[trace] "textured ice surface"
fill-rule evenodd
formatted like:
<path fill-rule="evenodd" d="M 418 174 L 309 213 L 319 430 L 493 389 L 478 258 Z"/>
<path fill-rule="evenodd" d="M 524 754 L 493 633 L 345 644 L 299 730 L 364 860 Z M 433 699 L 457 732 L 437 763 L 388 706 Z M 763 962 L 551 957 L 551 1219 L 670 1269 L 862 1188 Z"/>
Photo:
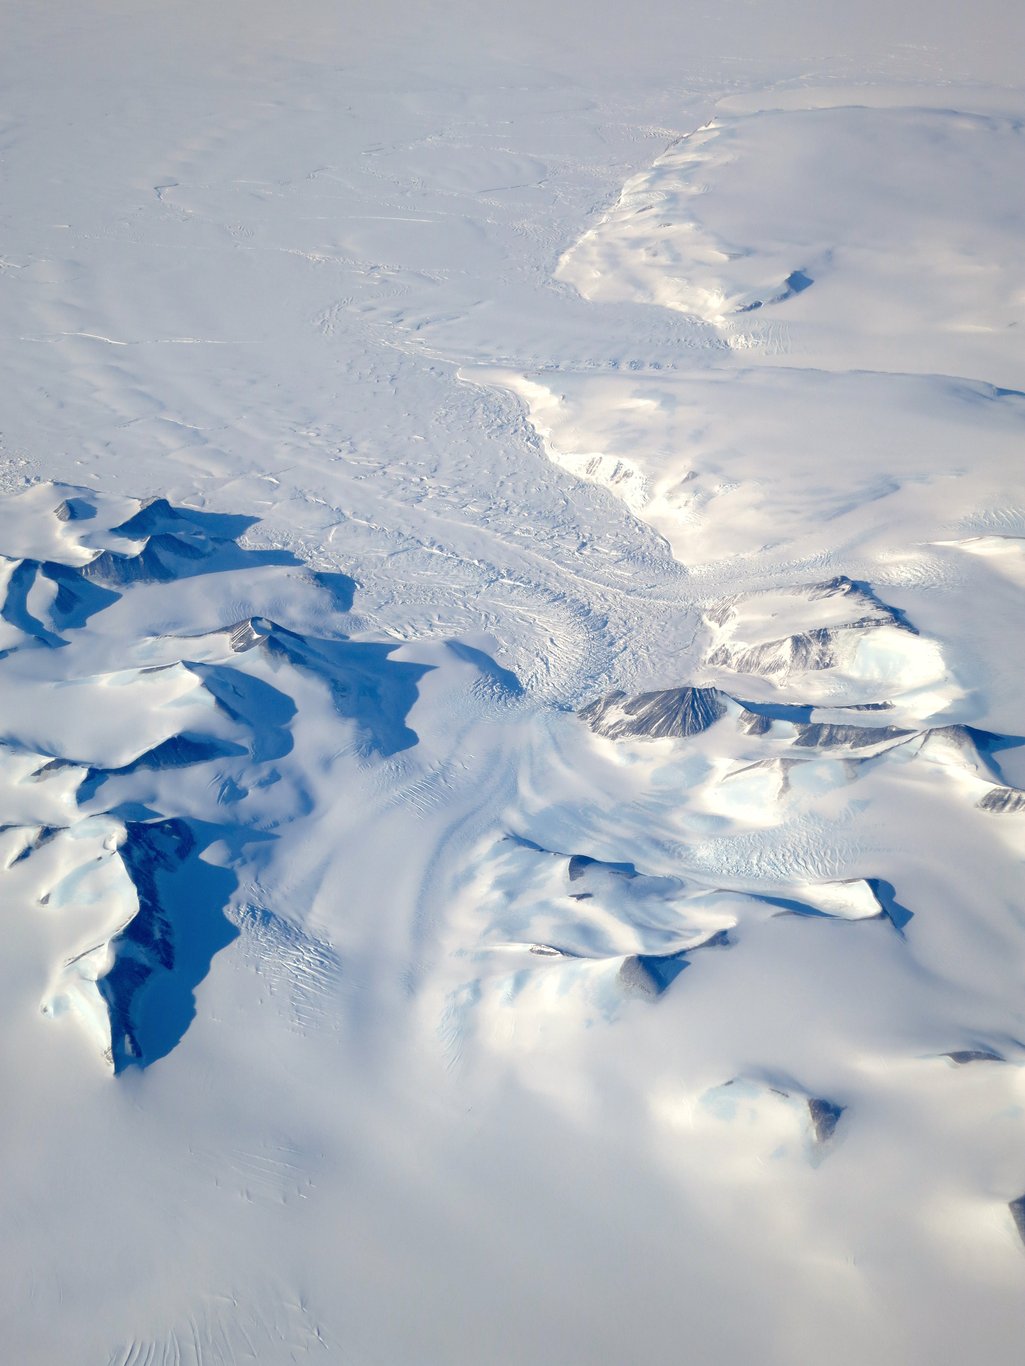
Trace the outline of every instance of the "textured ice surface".
<path fill-rule="evenodd" d="M 681 1357 L 717 1365 L 1018 1365 L 1025 1312 L 1021 861 L 1025 847 L 1023 359 L 1021 15 L 1004 0 L 954 10 L 917 0 L 837 6 L 506 5 L 152 4 L 14 3 L 5 12 L 0 233 L 0 967 L 4 1357 L 27 1365 L 222 1366 L 248 1360 L 577 1366 Z"/>

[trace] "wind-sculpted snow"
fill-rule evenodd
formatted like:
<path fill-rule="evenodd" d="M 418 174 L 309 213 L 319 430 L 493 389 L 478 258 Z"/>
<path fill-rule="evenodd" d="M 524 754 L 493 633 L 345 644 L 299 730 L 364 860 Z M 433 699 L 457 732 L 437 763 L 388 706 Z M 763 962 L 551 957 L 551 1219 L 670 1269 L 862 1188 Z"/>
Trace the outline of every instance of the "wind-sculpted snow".
<path fill-rule="evenodd" d="M 1025 970 L 1023 966 L 1025 449 L 1025 123 L 1010 5 L 674 6 L 629 14 L 551 6 L 540 23 L 521 7 L 280 4 L 31 6 L 18 0 L 5 13 L 0 262 L 0 953 L 3 1351 L 17 1365 L 226 1366 L 313 1361 L 424 1366 L 579 1366 L 669 1360 L 763 1366 L 1019 1366 L 1025 1316 Z"/>
<path fill-rule="evenodd" d="M 972 940 L 959 911 L 982 867 L 1005 866 L 998 834 L 986 828 L 987 812 L 1003 808 L 1001 775 L 993 759 L 1016 741 L 962 725 L 889 725 L 898 705 L 882 699 L 839 708 L 794 700 L 784 703 L 739 699 L 719 690 L 686 686 L 632 698 L 616 691 L 561 721 L 533 745 L 510 816 L 514 832 L 478 846 L 452 892 L 453 986 L 441 1006 L 441 1036 L 452 1062 L 468 1069 L 495 1052 L 542 1087 L 535 1046 L 615 1048 L 608 1032 L 630 1026 L 638 1009 L 664 1014 L 695 1031 L 703 1043 L 687 1054 L 702 1076 L 721 1054 L 724 1069 L 742 1037 L 744 1110 L 707 1100 L 699 1085 L 675 1082 L 678 1099 L 654 1110 L 674 1132 L 677 1112 L 711 1104 L 717 1125 L 740 1124 L 757 1151 L 817 1167 L 841 1138 L 857 1132 L 882 1100 L 869 1077 L 854 1082 L 846 1055 L 851 1030 L 875 1051 L 915 1068 L 940 1055 L 957 1062 L 1003 1054 L 1016 1029 L 1013 997 L 995 1013 L 989 993 L 996 965 Z M 835 612 L 837 597 L 859 630 L 890 630 L 917 641 L 919 634 L 868 587 L 842 579 L 756 602 L 765 615 Z M 829 1038 L 810 1048 L 772 1025 L 785 998 L 826 1022 Z M 1006 945 L 1017 935 L 1011 880 L 1000 880 L 1000 913 L 986 911 L 992 932 Z M 934 837 L 948 841 L 966 862 L 951 897 L 948 864 L 934 861 Z M 953 934 L 962 946 L 956 968 L 935 947 Z M 736 602 L 717 613 L 720 623 L 734 620 Z M 766 1090 L 752 1078 L 775 1077 Z"/>
<path fill-rule="evenodd" d="M 464 983 L 448 1001 L 443 1029 L 452 1047 L 463 1048 L 463 1034 L 481 1029 L 478 1015 L 513 1010 L 516 1018 L 534 1019 L 543 1030 L 556 1029 L 560 1015 L 568 1013 L 582 1023 L 595 1019 L 614 1021 L 631 998 L 658 1000 L 707 949 L 728 949 L 742 942 L 746 929 L 785 914 L 855 921 L 888 919 L 901 931 L 871 882 L 858 879 L 809 885 L 795 876 L 788 896 L 780 895 L 775 881 L 769 891 L 759 891 L 754 880 L 735 888 L 698 876 L 641 874 L 633 863 L 613 863 L 587 855 L 564 855 L 543 848 L 530 839 L 507 837 L 485 855 L 490 892 L 482 899 L 483 937 L 474 955 L 488 970 L 473 983 Z"/>
<path fill-rule="evenodd" d="M 734 348 L 756 345 L 745 333 L 756 317 L 785 326 L 792 345 L 826 364 L 836 356 L 836 333 L 854 313 L 876 356 L 883 348 L 910 368 L 991 376 L 994 367 L 1021 361 L 1020 343 L 1006 334 L 1022 279 L 989 194 L 994 170 L 1016 182 L 1025 174 L 1025 155 L 1017 119 L 930 107 L 868 108 L 852 91 L 851 103 L 821 95 L 819 109 L 782 94 L 766 108 L 745 97 L 723 101 L 713 120 L 678 141 L 624 185 L 618 202 L 561 257 L 557 275 L 593 302 L 637 301 L 677 310 L 716 326 Z M 1004 211 L 1020 214 L 1018 186 L 1005 192 Z M 909 164 L 917 168 L 912 195 L 905 181 Z M 980 367 L 965 370 L 966 356 Z M 1003 332 L 999 347 L 990 334 Z"/>
<path fill-rule="evenodd" d="M 96 945 L 73 954 L 63 965 L 42 1008 L 49 1017 L 76 1015 L 118 1074 L 131 1064 L 147 1065 L 166 1055 L 182 1039 L 194 1012 L 192 991 L 207 974 L 212 956 L 232 941 L 237 932 L 222 913 L 236 884 L 231 872 L 205 864 L 197 856 L 202 843 L 187 820 L 128 822 L 107 834 L 102 848 L 111 857 L 95 856 L 102 868 L 79 866 L 42 897 L 43 904 L 66 920 L 81 904 L 103 898 L 110 921 L 101 931 L 110 935 Z M 112 824 L 100 818 L 86 818 L 68 830 L 69 839 L 79 842 L 94 828 Z"/>
<path fill-rule="evenodd" d="M 854 707 L 883 704 L 900 719 L 918 714 L 924 718 L 943 711 L 964 695 L 936 643 L 923 637 L 905 614 L 884 603 L 870 587 L 841 576 L 829 582 L 780 590 L 766 590 L 716 605 L 706 613 L 709 637 L 705 663 L 717 679 L 736 679 L 732 686 L 757 688 L 766 697 L 782 697 L 794 703 Z"/>
<path fill-rule="evenodd" d="M 417 742 L 405 719 L 416 698 L 423 667 L 390 661 L 393 646 L 303 634 L 258 615 L 200 634 L 148 631 L 154 610 L 144 585 L 174 584 L 178 619 L 215 612 L 219 592 L 207 584 L 188 596 L 187 581 L 211 574 L 224 580 L 298 566 L 290 554 L 242 550 L 235 541 L 248 521 L 172 507 L 163 499 L 141 504 L 42 485 L 6 503 L 0 525 L 16 537 L 49 543 L 47 560 L 14 560 L 23 579 L 16 594 L 8 581 L 6 619 L 20 632 L 0 664 L 7 702 L 0 772 L 9 897 L 33 901 L 61 925 L 62 958 L 42 1007 L 47 1017 L 76 1016 L 116 1072 L 162 1059 L 181 1041 L 194 1012 L 194 992 L 217 954 L 239 934 L 228 913 L 238 881 L 230 866 L 203 856 L 214 845 L 244 846 L 268 838 L 266 830 L 309 810 L 302 767 L 278 768 L 294 751 L 301 699 L 333 736 L 331 747 L 365 756 L 391 756 Z M 290 789 L 270 820 L 251 796 L 268 785 Z M 306 575 L 308 594 L 328 596 L 314 575 Z M 99 659 L 117 661 L 116 671 L 93 672 Z"/>
<path fill-rule="evenodd" d="M 467 377 L 510 392 L 520 400 L 543 451 L 555 465 L 599 486 L 660 535 L 695 579 L 694 589 L 713 597 L 719 584 L 749 589 L 826 578 L 839 571 L 855 579 L 873 578 L 882 560 L 893 583 L 915 585 L 914 568 L 935 574 L 938 557 L 954 559 L 984 582 L 996 575 L 1015 581 L 1016 551 L 971 554 L 951 543 L 990 529 L 980 524 L 990 508 L 1014 510 L 1017 496 L 1009 480 L 1025 429 L 1025 398 L 977 377 L 895 372 L 871 367 L 823 369 L 788 355 L 774 355 L 767 343 L 731 353 L 711 369 L 677 358 L 656 368 L 627 364 L 523 373 L 507 369 L 464 370 Z M 830 551 L 822 561 L 824 526 Z"/>

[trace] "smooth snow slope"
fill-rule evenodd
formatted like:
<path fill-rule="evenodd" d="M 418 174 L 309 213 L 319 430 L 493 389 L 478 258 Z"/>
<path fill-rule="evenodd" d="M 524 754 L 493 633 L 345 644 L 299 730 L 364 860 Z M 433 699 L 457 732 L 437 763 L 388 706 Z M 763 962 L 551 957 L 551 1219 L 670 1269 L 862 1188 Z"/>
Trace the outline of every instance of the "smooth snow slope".
<path fill-rule="evenodd" d="M 8 3 L 3 8 L 0 245 L 0 816 L 3 1360 L 130 1366 L 635 1362 L 1017 1364 L 1025 1320 L 1025 705 L 1025 396 L 1025 108 L 1015 7 L 758 5 L 413 5 Z"/>

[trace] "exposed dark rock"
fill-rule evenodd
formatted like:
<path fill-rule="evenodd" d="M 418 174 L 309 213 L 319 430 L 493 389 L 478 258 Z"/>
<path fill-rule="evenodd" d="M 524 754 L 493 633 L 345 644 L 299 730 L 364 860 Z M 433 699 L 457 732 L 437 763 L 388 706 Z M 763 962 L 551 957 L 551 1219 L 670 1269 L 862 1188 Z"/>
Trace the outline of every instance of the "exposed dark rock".
<path fill-rule="evenodd" d="M 773 719 L 763 714 L 758 714 L 746 709 L 741 712 L 739 720 L 740 729 L 745 733 L 755 735 L 762 735 L 768 733 L 771 729 Z"/>
<path fill-rule="evenodd" d="M 858 749 L 905 739 L 917 732 L 894 727 L 872 728 L 838 724 L 815 723 L 799 727 L 794 746 L 819 749 L 836 748 Z"/>
<path fill-rule="evenodd" d="M 1025 1243 L 1025 1194 L 1009 1202 L 1008 1206 L 1016 1227 L 1018 1233 L 1024 1245 Z"/>
<path fill-rule="evenodd" d="M 267 638 L 268 630 L 270 623 L 266 623 L 260 618 L 251 618 L 237 623 L 228 629 L 229 644 L 232 651 L 236 653 L 243 653 L 260 644 Z"/>
<path fill-rule="evenodd" d="M 677 953 L 669 955 L 631 955 L 623 960 L 618 976 L 620 984 L 626 993 L 653 999 L 663 994 L 677 977 L 690 965 L 685 953 Z"/>
<path fill-rule="evenodd" d="M 829 622 L 806 631 L 749 644 L 723 642 L 707 657 L 710 664 L 739 672 L 768 677 L 799 671 L 829 669 L 837 664 L 850 639 L 887 625 L 918 635 L 918 631 L 902 611 L 884 602 L 868 584 L 840 575 L 830 580 L 810 585 L 798 585 L 787 591 L 799 601 L 814 602 L 834 597 L 850 599 L 850 604 L 838 610 L 838 615 L 846 616 L 853 605 L 859 615 L 854 619 Z M 727 629 L 745 600 L 733 598 L 706 610 L 707 620 Z"/>
<path fill-rule="evenodd" d="M 827 1142 L 831 1138 L 846 1107 L 837 1104 L 822 1098 L 809 1098 L 808 1106 L 816 1141 L 821 1144 Z"/>
<path fill-rule="evenodd" d="M 631 697 L 620 691 L 612 692 L 584 707 L 579 714 L 595 732 L 611 738 L 682 738 L 702 732 L 726 714 L 728 698 L 716 689 L 683 687 L 663 691 L 646 693 Z"/>
<path fill-rule="evenodd" d="M 809 599 L 814 600 L 835 596 L 852 596 L 870 608 L 871 615 L 855 625 L 864 626 L 881 617 L 887 619 L 893 624 L 916 635 L 918 631 L 902 610 L 886 603 L 866 581 L 850 579 L 847 575 L 839 575 L 827 581 L 814 585 L 809 590 Z"/>
<path fill-rule="evenodd" d="M 710 665 L 729 668 L 736 672 L 766 676 L 798 670 L 825 670 L 835 664 L 834 633 L 841 628 L 820 628 L 804 633 L 765 642 L 735 651 L 726 645 L 719 646 L 707 657 Z"/>
<path fill-rule="evenodd" d="M 1013 813 L 1025 810 L 1025 793 L 1006 787 L 994 787 L 983 796 L 978 803 L 979 808 L 988 812 L 1002 814 Z"/>
<path fill-rule="evenodd" d="M 71 497 L 63 500 L 54 510 L 56 517 L 62 522 L 93 519 L 96 515 L 96 509 L 84 499 L 80 497 Z"/>
<path fill-rule="evenodd" d="M 629 878 L 634 878 L 638 876 L 635 866 L 631 863 L 615 863 L 605 862 L 586 855 L 572 855 L 568 863 L 568 877 L 571 882 L 576 881 L 583 877 L 588 869 L 594 869 Z"/>
<path fill-rule="evenodd" d="M 628 993 L 653 998 L 661 996 L 676 979 L 690 964 L 690 955 L 704 948 L 728 948 L 733 945 L 727 930 L 717 932 L 702 943 L 687 949 L 665 954 L 642 954 L 632 955 L 624 959 L 619 972 L 619 982 Z"/>

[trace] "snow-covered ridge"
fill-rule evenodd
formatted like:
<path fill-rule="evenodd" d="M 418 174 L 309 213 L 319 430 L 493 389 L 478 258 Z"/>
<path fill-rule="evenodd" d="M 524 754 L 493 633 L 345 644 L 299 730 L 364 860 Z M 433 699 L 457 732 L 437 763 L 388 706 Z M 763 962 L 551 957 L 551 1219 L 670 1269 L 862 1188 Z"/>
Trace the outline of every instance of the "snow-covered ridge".
<path fill-rule="evenodd" d="M 1014 4 L 928 4 L 563 7 L 286 4 L 149 5 L 14 0 L 4 21 L 0 255 L 0 868 L 5 1358 L 21 1366 L 292 1366 L 299 1360 L 404 1366 L 589 1366 L 661 1359 L 758 1366 L 1019 1366 L 1025 1307 L 1025 987 L 1021 867 L 1025 851 L 1025 561 L 1022 91 Z"/>
<path fill-rule="evenodd" d="M 1025 226 L 1020 186 L 1025 178 L 1025 139 L 1015 116 L 947 108 L 871 106 L 871 91 L 848 104 L 814 106 L 814 92 L 806 93 L 806 107 L 732 111 L 728 101 L 708 124 L 683 138 L 625 185 L 616 205 L 562 255 L 556 275 L 593 302 L 642 302 L 681 311 L 716 327 L 732 347 L 761 349 L 775 325 L 786 328 L 786 346 L 834 369 L 841 347 L 855 345 L 865 367 L 870 345 L 888 361 L 872 368 L 928 370 L 993 379 L 1020 367 L 1024 354 L 1014 329 L 1025 280 L 1007 228 Z"/>
<path fill-rule="evenodd" d="M 242 850 L 311 808 L 303 759 L 294 755 L 299 707 L 318 747 L 369 757 L 394 755 L 417 741 L 406 723 L 424 667 L 390 660 L 395 646 L 292 631 L 258 615 L 195 635 L 181 626 L 217 611 L 217 582 L 296 573 L 321 616 L 346 610 L 352 585 L 305 572 L 289 554 L 241 549 L 236 540 L 248 522 L 174 507 L 161 499 L 144 503 L 40 484 L 3 504 L 0 527 L 13 549 L 0 612 L 7 632 L 0 670 L 6 703 L 0 761 L 4 893 L 11 903 L 32 905 L 55 929 L 62 951 L 41 1005 L 45 1016 L 76 1015 L 116 1072 L 163 1057 L 182 1038 L 193 1013 L 193 994 L 215 955 L 239 935 L 235 866 Z M 150 623 L 169 615 L 181 624 L 153 635 Z"/>
<path fill-rule="evenodd" d="M 615 692 L 583 708 L 579 715 L 596 734 L 614 742 L 584 758 L 586 744 L 566 736 L 559 744 L 597 787 L 589 805 L 559 809 L 543 801 L 533 818 L 518 810 L 510 818 L 532 836 L 514 835 L 488 853 L 485 904 L 494 909 L 481 952 L 508 972 L 520 958 L 507 1001 L 540 988 L 544 975 L 557 971 L 558 997 L 579 988 L 611 1018 L 621 1000 L 650 976 L 662 995 L 700 947 L 731 948 L 760 920 L 784 915 L 887 921 L 902 939 L 914 913 L 878 869 L 852 878 L 854 867 L 871 868 L 872 855 L 850 852 L 842 878 L 801 848 L 806 836 L 844 825 L 874 804 L 915 804 L 916 789 L 931 787 L 986 838 L 985 816 L 1023 809 L 1025 794 L 1009 785 L 999 763 L 1024 742 L 956 725 L 914 730 L 887 724 L 887 709 L 850 707 L 840 723 L 814 707 L 741 702 L 716 689 L 687 687 L 633 697 Z M 773 828 L 790 856 L 745 868 L 728 858 L 729 845 L 745 848 L 751 832 L 764 832 L 768 853 Z M 532 831 L 565 828 L 588 853 L 560 853 L 537 843 Z M 714 833 L 720 850 L 714 867 L 694 855 L 703 835 Z M 458 1015 L 469 1012 L 480 996 L 478 987 L 461 993 Z M 591 851 L 636 855 L 617 862 Z M 914 814 L 905 815 L 905 833 L 913 840 Z M 892 850 L 880 862 L 890 871 Z M 611 799 L 616 822 L 607 822 Z"/>

